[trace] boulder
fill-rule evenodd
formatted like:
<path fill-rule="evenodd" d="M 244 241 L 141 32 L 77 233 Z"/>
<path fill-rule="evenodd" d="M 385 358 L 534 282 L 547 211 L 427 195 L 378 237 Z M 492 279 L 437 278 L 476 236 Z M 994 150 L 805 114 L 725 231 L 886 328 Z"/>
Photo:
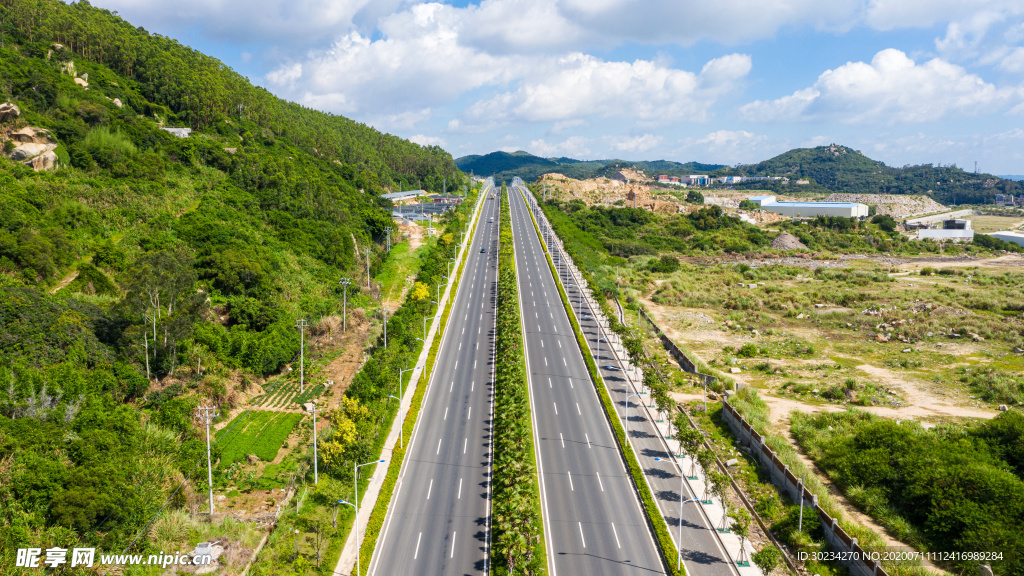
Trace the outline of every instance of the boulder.
<path fill-rule="evenodd" d="M 83 89 L 88 89 L 88 81 L 83 78 L 77 77 L 73 79 L 75 83 L 83 87 Z"/>
<path fill-rule="evenodd" d="M 8 102 L 0 103 L 0 122 L 6 122 L 18 118 L 20 115 L 20 109 L 15 104 Z"/>
<path fill-rule="evenodd" d="M 253 454 L 249 454 L 246 456 L 246 460 L 248 464 L 253 465 L 257 464 L 259 462 L 259 458 L 255 455 Z"/>
<path fill-rule="evenodd" d="M 734 458 L 726 461 L 726 466 L 730 467 L 738 465 L 739 461 L 739 460 Z"/>
<path fill-rule="evenodd" d="M 115 98 L 111 101 L 116 107 L 121 108 L 123 107 L 123 103 L 121 102 L 119 98 Z"/>
<path fill-rule="evenodd" d="M 47 171 L 56 169 L 58 159 L 54 151 L 50 150 L 24 163 L 30 166 L 36 171 Z"/>
<path fill-rule="evenodd" d="M 52 144 L 56 143 L 50 134 L 48 130 L 40 128 L 30 127 L 25 127 L 11 134 L 11 139 L 17 142 L 23 143 Z"/>
<path fill-rule="evenodd" d="M 1008 406 L 1004 404 L 1002 404 L 998 406 L 998 410 L 1001 411 L 1006 411 L 1008 410 Z"/>
<path fill-rule="evenodd" d="M 10 154 L 11 159 L 18 161 L 24 161 L 37 156 L 47 151 L 45 145 L 33 143 L 24 143 L 15 147 Z"/>
<path fill-rule="evenodd" d="M 741 373 L 741 369 L 737 367 L 731 367 L 730 369 L 730 373 L 734 374 L 738 374 Z"/>

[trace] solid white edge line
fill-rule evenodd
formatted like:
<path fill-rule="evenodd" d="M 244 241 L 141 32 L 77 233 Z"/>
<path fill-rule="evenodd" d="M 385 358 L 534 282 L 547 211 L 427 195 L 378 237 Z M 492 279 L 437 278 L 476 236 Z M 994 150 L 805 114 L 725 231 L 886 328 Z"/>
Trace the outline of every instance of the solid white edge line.
<path fill-rule="evenodd" d="M 552 530 L 549 521 L 545 479 L 544 479 L 542 458 L 538 439 L 539 435 L 535 419 L 531 417 L 531 424 L 533 431 L 535 448 L 534 452 L 538 473 L 538 482 L 541 494 L 542 514 L 542 519 L 545 529 L 545 535 L 548 550 L 553 550 Z M 534 395 L 532 391 L 532 379 L 528 368 L 526 374 L 528 386 L 528 393 L 531 410 L 531 414 L 536 413 L 534 403 Z M 554 554 L 548 554 L 549 570 L 552 576 L 557 576 L 554 560 Z M 519 302 L 521 322 L 524 339 L 525 339 L 525 325 L 522 312 L 522 301 L 520 297 Z M 529 367 L 528 347 L 523 345 L 525 365 Z M 521 288 L 521 279 L 517 272 L 517 288 Z M 512 204 L 510 198 L 509 202 L 510 216 Z M 515 245 L 513 240 L 513 250 Z"/>
<path fill-rule="evenodd" d="M 410 442 L 410 447 L 406 449 L 399 471 L 398 481 L 395 493 L 391 496 L 385 516 L 385 528 L 381 536 L 376 542 L 371 558 L 371 565 L 367 573 L 375 575 L 379 562 L 380 556 L 378 552 L 383 546 L 393 516 L 392 511 L 398 507 L 393 505 L 397 500 L 409 457 L 417 438 L 423 420 L 417 416 Z M 481 188 L 477 202 L 477 206 L 474 210 L 474 215 L 471 219 L 472 227 L 468 241 L 464 246 L 462 254 L 463 276 L 468 268 L 469 256 L 473 242 L 478 237 L 477 232 L 483 210 L 487 189 Z M 428 380 L 425 393 L 421 403 L 421 409 L 426 406 L 432 389 L 431 384 L 437 371 L 435 369 L 431 374 Z M 461 280 L 456 288 L 456 292 L 451 298 L 451 309 L 454 310 L 464 284 Z M 438 352 L 443 348 L 449 331 L 445 329 L 442 334 Z M 489 551 L 485 556 L 485 574 L 489 555 Z M 489 533 L 489 516 L 488 518 L 488 535 Z M 488 508 L 491 502 L 488 498 Z"/>

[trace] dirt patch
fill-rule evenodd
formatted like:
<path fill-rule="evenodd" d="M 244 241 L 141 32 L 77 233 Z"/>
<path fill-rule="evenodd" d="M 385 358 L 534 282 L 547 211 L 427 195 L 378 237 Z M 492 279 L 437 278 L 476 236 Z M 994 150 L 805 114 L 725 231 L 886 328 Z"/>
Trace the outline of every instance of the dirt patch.
<path fill-rule="evenodd" d="M 347 323 L 347 331 L 343 330 L 342 318 L 335 316 L 325 317 L 310 329 L 310 347 L 320 355 L 330 355 L 334 357 L 316 375 L 318 379 L 317 383 L 330 379 L 334 384 L 327 391 L 325 400 L 328 406 L 336 405 L 358 371 L 365 361 L 365 350 L 368 342 L 376 336 L 377 328 L 366 317 L 364 310 L 358 308 L 350 311 Z"/>
<path fill-rule="evenodd" d="M 805 245 L 797 239 L 794 235 L 783 232 L 771 242 L 771 248 L 783 250 L 788 250 L 807 249 Z"/>

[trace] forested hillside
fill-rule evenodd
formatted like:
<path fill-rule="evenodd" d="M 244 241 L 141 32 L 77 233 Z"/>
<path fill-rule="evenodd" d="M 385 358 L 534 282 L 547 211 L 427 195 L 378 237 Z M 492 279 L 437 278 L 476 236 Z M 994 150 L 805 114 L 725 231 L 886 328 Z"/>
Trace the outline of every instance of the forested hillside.
<path fill-rule="evenodd" d="M 298 318 L 318 319 L 341 308 L 341 275 L 365 277 L 367 257 L 373 274 L 388 258 L 383 248 L 390 207 L 378 194 L 398 185 L 440 190 L 442 177 L 451 185 L 463 181 L 450 155 L 435 147 L 422 147 L 350 120 L 281 101 L 217 61 L 161 36 L 153 35 L 83 1 L 69 5 L 56 0 L 0 0 L 0 103 L 12 103 L 0 120 L 0 385 L 0 564 L 13 567 L 17 548 L 86 545 L 117 552 L 134 539 L 163 504 L 182 505 L 167 498 L 206 453 L 193 413 L 199 402 L 221 406 L 222 415 L 264 378 L 294 361 L 299 349 Z M 28 130 L 55 145 L 56 165 L 39 172 L 14 158 L 15 136 Z M 405 323 L 417 327 L 429 304 L 419 303 L 416 309 L 396 314 L 392 347 L 397 355 L 406 348 Z M 348 290 L 349 311 L 362 290 L 355 281 Z M 191 136 L 180 138 L 161 128 L 191 127 Z M 450 235 L 440 243 L 450 252 Z"/>
<path fill-rule="evenodd" d="M 913 165 L 897 168 L 869 158 L 860 152 L 840 145 L 795 149 L 759 163 L 718 170 L 713 175 L 776 176 L 811 180 L 810 184 L 803 190 L 823 190 L 848 193 L 925 194 L 944 204 L 976 204 L 991 203 L 995 193 L 1018 194 L 1018 183 L 988 174 L 976 174 L 967 172 L 955 166 Z M 794 187 L 776 182 L 756 181 L 749 185 L 759 189 L 769 189 L 791 193 Z"/>
<path fill-rule="evenodd" d="M 457 167 L 466 172 L 472 172 L 480 176 L 494 176 L 497 182 L 508 181 L 517 176 L 527 181 L 534 181 L 543 174 L 557 172 L 574 179 L 584 179 L 610 175 L 622 168 L 629 168 L 646 171 L 648 175 L 665 174 L 678 176 L 694 173 L 705 173 L 725 167 L 718 164 L 705 164 L 690 162 L 684 164 L 665 160 L 631 162 L 614 159 L 583 161 L 565 157 L 553 158 L 543 158 L 521 151 L 510 153 L 498 151 L 484 155 L 472 155 L 459 158 L 455 160 Z"/>

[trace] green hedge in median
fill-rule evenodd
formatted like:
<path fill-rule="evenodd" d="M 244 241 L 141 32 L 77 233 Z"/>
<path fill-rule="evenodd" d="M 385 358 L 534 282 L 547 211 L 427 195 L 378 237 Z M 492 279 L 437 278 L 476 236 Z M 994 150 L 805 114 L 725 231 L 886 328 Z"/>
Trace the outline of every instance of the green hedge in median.
<path fill-rule="evenodd" d="M 529 393 L 526 371 L 514 250 L 507 191 L 503 189 L 500 217 L 496 335 L 496 343 L 493 433 L 493 462 L 491 543 L 492 572 L 496 575 L 544 574 L 547 565 L 536 463 Z"/>

